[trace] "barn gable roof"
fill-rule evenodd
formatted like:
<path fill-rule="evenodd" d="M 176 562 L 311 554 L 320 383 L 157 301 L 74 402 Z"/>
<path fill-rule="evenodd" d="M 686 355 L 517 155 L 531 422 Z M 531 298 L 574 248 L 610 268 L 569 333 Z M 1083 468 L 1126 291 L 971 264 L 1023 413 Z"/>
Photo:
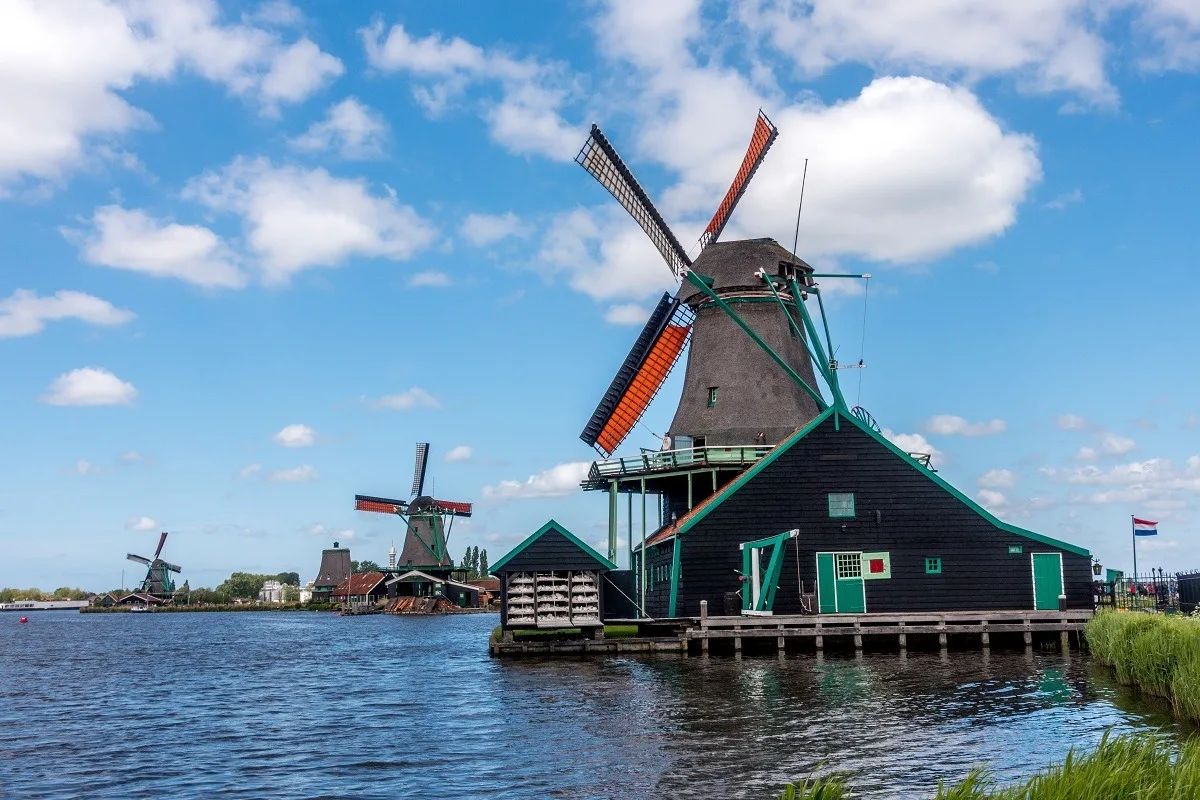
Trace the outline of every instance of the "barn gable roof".
<path fill-rule="evenodd" d="M 897 456 L 909 462 L 914 469 L 1000 530 L 1079 555 L 1091 557 L 1087 549 L 1004 522 L 890 441 L 880 433 L 856 417 L 835 406 L 827 409 L 775 447 L 760 461 L 742 473 L 713 496 L 676 521 L 674 535 L 684 535 L 727 499 L 820 425 L 832 417 L 836 424 L 852 424 Z M 657 541 L 671 537 L 668 536 L 654 537 Z"/>
<path fill-rule="evenodd" d="M 599 568 L 616 571 L 618 567 L 594 549 L 578 538 L 555 520 L 551 519 L 539 529 L 533 533 L 489 568 L 490 573 L 498 573 L 511 561 L 545 535 L 552 532 L 560 535 L 579 548 L 589 557 L 597 562 Z"/>

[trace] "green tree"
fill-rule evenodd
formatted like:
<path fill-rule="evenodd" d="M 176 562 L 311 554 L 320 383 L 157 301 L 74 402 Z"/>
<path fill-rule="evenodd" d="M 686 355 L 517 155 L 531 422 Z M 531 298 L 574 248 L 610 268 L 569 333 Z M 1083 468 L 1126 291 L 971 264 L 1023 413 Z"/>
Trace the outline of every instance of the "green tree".
<path fill-rule="evenodd" d="M 487 577 L 489 570 L 488 558 L 486 548 L 480 552 L 480 559 L 479 572 L 482 577 Z"/>
<path fill-rule="evenodd" d="M 223 594 L 228 597 L 246 599 L 257 599 L 259 592 L 268 576 L 264 575 L 240 572 L 235 572 L 215 590 L 217 594 Z"/>
<path fill-rule="evenodd" d="M 285 585 L 299 586 L 300 580 L 297 572 L 283 572 L 276 575 L 273 579 L 276 580 Z"/>
<path fill-rule="evenodd" d="M 283 598 L 284 602 L 298 602 L 300 594 L 300 591 L 298 585 L 292 584 L 285 584 Z"/>
<path fill-rule="evenodd" d="M 369 560 L 365 560 L 360 562 L 352 562 L 352 571 L 356 574 L 365 573 L 375 571 L 380 571 L 380 567 L 376 562 Z"/>
<path fill-rule="evenodd" d="M 480 553 L 478 545 L 472 548 L 471 561 L 471 572 L 473 575 L 477 575 L 479 571 L 480 559 Z"/>

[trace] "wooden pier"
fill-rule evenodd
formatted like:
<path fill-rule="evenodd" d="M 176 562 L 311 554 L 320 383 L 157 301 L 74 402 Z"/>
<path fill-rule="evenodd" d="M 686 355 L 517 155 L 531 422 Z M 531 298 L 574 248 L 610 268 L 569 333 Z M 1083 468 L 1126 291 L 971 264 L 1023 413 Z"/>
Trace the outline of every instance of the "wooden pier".
<path fill-rule="evenodd" d="M 1081 632 L 1094 612 L 1090 610 L 1050 611 L 962 611 L 917 613 L 755 616 L 708 616 L 703 608 L 700 618 L 645 621 L 644 630 L 674 628 L 674 635 L 600 639 L 561 639 L 551 640 L 494 638 L 489 645 L 492 656 L 524 655 L 607 654 L 666 652 L 687 655 L 708 655 L 710 650 L 738 656 L 746 649 L 783 655 L 790 650 L 822 652 L 829 648 L 861 651 L 865 648 L 905 652 L 909 649 L 984 649 L 996 646 L 1033 647 L 1051 645 L 1064 651 L 1082 646 Z"/>

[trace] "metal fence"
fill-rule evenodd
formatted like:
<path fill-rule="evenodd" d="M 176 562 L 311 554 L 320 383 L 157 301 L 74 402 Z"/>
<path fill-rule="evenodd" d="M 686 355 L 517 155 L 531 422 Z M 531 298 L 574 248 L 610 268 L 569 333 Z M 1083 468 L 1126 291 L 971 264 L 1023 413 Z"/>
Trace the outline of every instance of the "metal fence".
<path fill-rule="evenodd" d="M 1167 613 L 1192 613 L 1200 599 L 1200 572 L 1171 574 L 1161 570 L 1154 570 L 1139 576 L 1122 576 L 1111 582 L 1096 582 L 1095 591 L 1098 607 L 1131 610 L 1157 611 Z"/>

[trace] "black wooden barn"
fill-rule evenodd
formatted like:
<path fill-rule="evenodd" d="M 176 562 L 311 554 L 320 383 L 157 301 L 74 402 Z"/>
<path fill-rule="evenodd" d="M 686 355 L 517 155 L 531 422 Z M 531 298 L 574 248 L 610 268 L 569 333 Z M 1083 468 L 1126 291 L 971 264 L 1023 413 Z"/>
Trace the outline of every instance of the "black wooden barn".
<path fill-rule="evenodd" d="M 966 610 L 1057 609 L 1062 594 L 1069 609 L 1092 607 L 1091 557 L 1087 550 L 1001 521 L 939 477 L 927 464 L 903 451 L 864 421 L 832 407 L 785 440 L 729 484 L 652 535 L 646 545 L 646 615 L 652 617 L 696 616 L 704 599 L 714 614 L 727 607 L 726 593 L 738 593 L 737 609 L 781 613 L 861 613 Z M 754 604 L 754 568 L 747 569 L 754 550 L 758 550 L 759 602 Z M 635 548 L 634 573 L 640 573 L 641 549 Z M 761 543 L 748 554 L 742 545 Z"/>

